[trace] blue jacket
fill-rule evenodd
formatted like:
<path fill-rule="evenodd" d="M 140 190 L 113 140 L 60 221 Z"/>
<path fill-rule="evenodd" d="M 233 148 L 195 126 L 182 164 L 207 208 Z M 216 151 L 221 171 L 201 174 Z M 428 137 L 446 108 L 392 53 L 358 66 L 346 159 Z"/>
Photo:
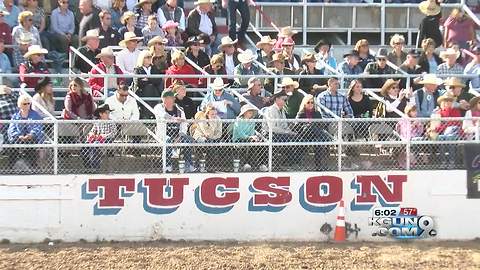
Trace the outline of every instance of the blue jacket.
<path fill-rule="evenodd" d="M 220 97 L 218 97 L 214 95 L 213 90 L 210 90 L 206 95 L 202 101 L 202 102 L 200 106 L 200 110 L 204 110 L 205 107 L 211 103 L 212 103 L 214 107 L 216 107 L 218 116 L 222 119 L 235 119 L 239 113 L 240 111 L 240 103 L 230 94 L 225 92 L 225 89 Z M 222 110 L 221 106 L 216 106 L 214 105 L 219 101 L 225 101 L 223 100 L 227 100 L 232 102 L 232 105 L 227 106 L 226 109 L 227 109 L 226 113 L 222 111 Z"/>
<path fill-rule="evenodd" d="M 43 143 L 44 139 L 43 128 L 43 124 L 39 123 L 10 123 L 8 130 L 8 139 L 10 143 L 22 143 L 18 140 L 19 136 L 24 136 L 29 134 L 33 134 L 32 135 L 36 143 Z M 22 118 L 19 110 L 13 115 L 11 120 L 42 120 L 41 116 L 36 112 L 30 109 L 28 116 L 26 118 Z"/>

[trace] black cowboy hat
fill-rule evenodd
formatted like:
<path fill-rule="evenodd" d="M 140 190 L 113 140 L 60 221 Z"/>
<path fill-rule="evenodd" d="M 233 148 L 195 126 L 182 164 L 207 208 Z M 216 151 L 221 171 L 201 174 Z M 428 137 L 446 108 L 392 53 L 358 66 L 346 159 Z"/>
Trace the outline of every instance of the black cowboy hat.
<path fill-rule="evenodd" d="M 101 115 L 99 114 L 107 111 L 115 111 L 112 109 L 110 109 L 108 104 L 103 104 L 101 105 L 95 109 L 94 113 L 93 113 L 95 117 L 99 118 L 98 117 Z"/>
<path fill-rule="evenodd" d="M 41 91 L 41 89 L 42 89 L 48 85 L 52 83 L 50 78 L 49 77 L 45 77 L 41 79 L 40 79 L 37 84 L 34 88 L 35 92 L 37 93 Z"/>
<path fill-rule="evenodd" d="M 330 49 L 331 47 L 331 43 L 326 40 L 322 39 L 317 42 L 317 43 L 314 47 L 315 52 L 318 53 L 320 48 L 321 47 L 325 45 L 327 45 Z"/>

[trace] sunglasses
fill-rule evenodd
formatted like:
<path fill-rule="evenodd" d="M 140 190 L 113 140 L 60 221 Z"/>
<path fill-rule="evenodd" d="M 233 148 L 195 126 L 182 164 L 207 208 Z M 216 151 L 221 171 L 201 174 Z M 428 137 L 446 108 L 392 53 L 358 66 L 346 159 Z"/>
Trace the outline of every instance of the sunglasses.
<path fill-rule="evenodd" d="M 61 4 L 68 4 L 68 1 L 60 1 L 62 2 L 58 2 Z"/>
<path fill-rule="evenodd" d="M 120 94 L 121 97 L 128 97 L 130 95 L 128 94 Z"/>
<path fill-rule="evenodd" d="M 394 45 L 403 45 L 405 43 L 403 42 L 396 42 L 398 43 L 394 43 Z"/>
<path fill-rule="evenodd" d="M 314 102 L 313 101 L 309 101 L 305 104 L 314 104 Z"/>
<path fill-rule="evenodd" d="M 22 105 L 30 105 L 32 103 L 22 103 Z"/>
<path fill-rule="evenodd" d="M 384 58 L 378 58 L 377 60 L 380 61 L 385 62 L 388 60 Z"/>

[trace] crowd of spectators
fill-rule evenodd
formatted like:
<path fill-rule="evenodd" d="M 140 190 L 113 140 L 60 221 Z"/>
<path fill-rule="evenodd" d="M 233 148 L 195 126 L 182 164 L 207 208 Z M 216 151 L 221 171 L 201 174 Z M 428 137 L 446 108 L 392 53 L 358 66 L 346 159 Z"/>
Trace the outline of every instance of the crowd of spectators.
<path fill-rule="evenodd" d="M 339 64 L 329 52 L 332 44 L 326 40 L 319 40 L 310 53 L 298 54 L 293 37 L 298 33 L 290 27 L 283 27 L 276 37 L 263 36 L 256 45 L 257 51 L 242 48 L 243 33 L 235 34 L 231 27 L 228 36 L 221 37 L 218 33 L 211 0 L 197 0 L 194 8 L 186 15 L 176 0 L 160 1 L 142 0 L 132 5 L 123 1 L 112 1 L 108 5 L 102 1 L 78 0 L 78 8 L 69 6 L 69 1 L 59 0 L 47 23 L 45 13 L 35 0 L 28 0 L 21 5 L 14 5 L 12 0 L 4 0 L 0 10 L 0 73 L 19 72 L 18 81 L 13 78 L 5 82 L 13 88 L 22 82 L 37 92 L 31 101 L 27 96 L 15 96 L 8 86 L 2 86 L 0 97 L 1 119 L 23 119 L 36 120 L 46 118 L 55 113 L 53 87 L 57 82 L 41 76 L 50 72 L 46 59 L 51 59 L 56 73 L 61 73 L 62 62 L 70 45 L 74 45 L 85 58 L 74 56 L 72 69 L 79 73 L 144 75 L 133 78 L 119 76 L 105 80 L 100 77 L 90 77 L 87 81 L 77 78 L 69 83 L 62 113 L 64 119 L 136 120 L 143 119 L 165 119 L 173 122 L 159 124 L 156 131 L 159 138 L 172 143 L 190 143 L 197 142 L 218 143 L 231 135 L 233 142 L 260 142 L 272 133 L 274 142 L 329 141 L 324 126 L 303 122 L 294 124 L 280 120 L 288 119 L 351 118 L 399 118 L 405 115 L 409 117 L 444 117 L 479 116 L 478 99 L 467 92 L 480 89 L 480 47 L 473 34 L 473 22 L 458 10 L 452 12 L 444 23 L 445 33 L 438 35 L 441 10 L 436 1 L 423 1 L 418 8 L 427 16 L 421 25 L 419 49 L 405 50 L 405 38 L 397 33 L 390 38 L 391 50 L 382 48 L 373 54 L 367 39 L 360 39 Z M 399 134 L 430 139 L 471 138 L 476 122 L 441 121 L 438 125 L 413 126 L 414 133 L 405 132 L 406 124 L 399 122 Z M 43 141 L 42 124 L 12 124 L 2 131 L 10 143 L 39 143 Z M 112 125 L 97 124 L 88 135 L 88 141 L 112 142 L 117 132 Z M 332 72 L 347 75 L 387 75 L 401 73 L 416 75 L 410 82 L 387 77 L 362 79 L 345 78 L 340 80 Z M 265 169 L 265 160 L 255 155 L 247 161 L 253 151 L 241 149 L 245 169 L 252 166 Z M 301 162 L 302 151 L 291 146 L 279 163 L 296 164 Z M 207 92 L 198 105 L 192 99 L 196 94 L 187 94 L 187 88 L 207 87 Z M 196 170 L 191 150 L 187 147 L 183 152 L 187 172 Z M 380 102 L 373 102 L 363 88 L 380 89 Z M 316 163 L 320 166 L 328 148 L 320 147 L 314 151 Z M 247 120 L 261 116 L 269 121 L 257 126 Z M 129 93 L 130 89 L 149 105 L 139 104 Z M 265 74 L 283 75 L 280 79 L 254 77 Z M 219 75 L 216 79 L 198 78 L 195 74 Z M 238 119 L 233 125 L 222 124 L 221 119 Z M 331 75 L 329 79 L 313 78 L 308 75 Z M 85 157 L 97 157 L 98 153 L 92 151 L 84 153 Z M 175 154 L 173 147 L 168 147 L 167 158 Z M 469 79 L 453 77 L 458 74 L 472 75 Z M 212 150 L 205 153 L 208 157 L 220 155 Z M 169 75 L 164 79 L 150 77 L 158 74 Z M 187 119 L 197 119 L 196 123 L 189 127 Z M 298 74 L 305 76 L 297 80 L 289 76 Z M 170 50 L 165 46 L 184 46 L 184 49 L 174 48 Z M 4 45 L 13 45 L 13 50 L 5 50 Z M 166 169 L 171 170 L 172 164 L 169 158 Z M 236 1 L 223 1 L 226 7 Z M 91 158 L 84 162 L 92 168 Z M 114 52 L 116 46 L 122 47 L 120 51 Z M 340 89 L 348 89 L 345 96 Z M 193 75 L 180 78 L 175 75 Z M 102 96 L 106 104 L 98 101 Z M 231 75 L 228 79 L 220 75 Z M 447 79 L 443 75 L 454 76 Z"/>

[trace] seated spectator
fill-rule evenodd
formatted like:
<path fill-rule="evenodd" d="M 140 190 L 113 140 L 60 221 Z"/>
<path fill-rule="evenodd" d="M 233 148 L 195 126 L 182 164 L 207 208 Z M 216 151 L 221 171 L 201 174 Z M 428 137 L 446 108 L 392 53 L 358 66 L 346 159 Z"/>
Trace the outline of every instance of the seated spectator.
<path fill-rule="evenodd" d="M 434 39 L 429 38 L 423 40 L 421 46 L 423 50 L 419 58 L 418 63 L 420 66 L 420 70 L 423 74 L 423 72 L 434 74 L 437 72 L 437 67 L 443 62 L 439 56 L 435 52 L 435 48 L 436 48 Z"/>
<path fill-rule="evenodd" d="M 37 45 L 42 46 L 40 35 L 38 30 L 33 24 L 33 13 L 29 11 L 23 11 L 18 15 L 18 19 L 19 25 L 15 26 L 12 30 L 12 37 L 14 41 L 14 42 L 19 38 L 22 33 L 30 33 L 32 37 L 32 41 L 31 44 L 33 45 Z"/>
<path fill-rule="evenodd" d="M 103 36 L 103 37 L 100 41 L 100 48 L 104 48 L 110 46 L 117 46 L 118 44 L 122 39 L 122 37 L 117 30 L 112 27 L 112 20 L 113 16 L 111 12 L 107 10 L 103 10 L 99 13 L 100 21 L 100 26 L 98 29 L 99 36 Z"/>
<path fill-rule="evenodd" d="M 28 52 L 28 48 L 29 48 L 33 41 L 33 37 L 31 33 L 27 32 L 25 33 L 20 34 L 20 37 L 15 40 L 16 44 L 18 44 L 18 47 L 15 47 L 13 51 L 13 69 L 18 72 L 21 64 L 27 61 L 24 57 L 24 55 Z"/>
<path fill-rule="evenodd" d="M 405 89 L 400 90 L 399 82 L 392 79 L 388 79 L 383 86 L 380 93 L 381 96 L 388 105 L 388 106 L 381 102 L 378 103 L 375 113 L 375 118 L 397 118 L 402 117 L 393 110 L 396 109 L 403 112 L 410 101 L 409 99 L 413 94 L 409 91 Z"/>
<path fill-rule="evenodd" d="M 167 0 L 166 3 L 157 10 L 157 16 L 159 24 L 162 28 L 166 22 L 171 20 L 172 21 L 176 23 L 178 23 L 178 27 L 181 32 L 183 32 L 186 30 L 185 19 L 185 14 L 183 9 L 177 5 L 177 0 Z"/>
<path fill-rule="evenodd" d="M 467 139 L 474 139 L 478 131 L 479 120 L 468 120 L 468 119 L 463 121 L 463 123 L 462 128 L 467 137 Z M 480 97 L 475 97 L 470 100 L 470 110 L 467 111 L 465 115 L 466 118 L 476 117 L 480 117 Z"/>
<path fill-rule="evenodd" d="M 17 112 L 17 102 L 19 95 L 18 91 L 14 91 L 9 87 L 5 85 L 0 85 L 0 120 L 10 120 L 13 114 Z M 3 130 L 4 126 L 0 126 L 0 134 L 4 134 Z"/>
<path fill-rule="evenodd" d="M 346 117 L 353 118 L 353 111 L 351 106 L 346 97 L 338 92 L 339 85 L 338 78 L 332 77 L 327 81 L 328 89 L 317 96 L 317 104 L 321 104 L 327 108 L 333 113 L 339 117 Z M 330 113 L 326 113 L 322 114 L 327 118 L 331 118 L 333 117 Z"/>
<path fill-rule="evenodd" d="M 247 93 L 243 94 L 243 98 L 244 96 L 248 101 L 249 102 L 255 106 L 256 108 L 261 109 L 267 106 L 270 102 L 270 98 L 265 95 L 267 94 L 263 88 L 263 85 L 261 80 L 253 77 L 248 80 Z"/>
<path fill-rule="evenodd" d="M 157 125 L 156 133 L 162 140 L 170 144 L 179 143 L 192 143 L 193 139 L 188 134 L 188 124 L 184 112 L 175 102 L 175 97 L 173 91 L 164 91 L 162 94 L 162 103 L 157 104 L 154 109 L 156 118 L 158 120 Z M 182 148 L 185 164 L 186 172 L 193 172 L 197 169 L 193 166 L 192 157 L 192 152 L 189 146 Z M 173 170 L 172 165 L 172 147 L 168 146 L 167 149 L 167 172 L 171 172 Z M 168 121 L 166 124 L 164 120 Z"/>
<path fill-rule="evenodd" d="M 222 136 L 222 123 L 217 115 L 216 109 L 211 105 L 207 105 L 203 111 L 198 112 L 195 116 L 196 123 L 196 127 L 193 132 L 192 136 L 196 142 L 207 143 L 219 143 Z"/>
<path fill-rule="evenodd" d="M 96 57 L 100 52 L 99 48 L 100 40 L 98 29 L 93 29 L 87 31 L 86 35 L 81 40 L 86 44 L 83 46 L 78 48 L 78 51 L 88 59 L 94 64 L 98 64 L 98 60 Z M 77 54 L 73 54 L 73 68 L 77 70 L 82 73 L 88 73 L 92 68 L 92 66 L 79 56 Z"/>
<path fill-rule="evenodd" d="M 205 67 L 205 66 L 209 65 L 210 59 L 209 57 L 204 51 L 200 50 L 200 44 L 204 42 L 197 37 L 193 36 L 189 38 L 185 44 L 186 50 L 186 57 L 187 57 L 195 63 L 195 64 L 201 68 Z"/>
<path fill-rule="evenodd" d="M 22 63 L 19 67 L 19 73 L 21 83 L 25 83 L 28 88 L 34 88 L 41 77 L 26 77 L 25 74 L 48 74 L 49 72 L 47 65 L 44 61 L 42 56 L 48 54 L 47 50 L 42 48 L 38 45 L 31 45 L 28 49 L 27 53 L 23 54 L 26 61 Z"/>
<path fill-rule="evenodd" d="M 337 68 L 337 64 L 336 59 L 332 56 L 330 55 L 331 43 L 325 40 L 321 39 L 317 43 L 314 48 L 314 49 L 317 54 L 316 53 L 317 64 L 316 68 L 322 71 L 326 74 L 327 74 L 331 73 L 326 68 L 325 70 L 325 65 L 329 65 L 332 69 L 336 69 Z"/>
<path fill-rule="evenodd" d="M 275 52 L 273 51 L 274 45 L 276 42 L 276 40 L 271 38 L 270 36 L 262 36 L 261 40 L 260 41 L 256 43 L 258 59 L 259 62 L 267 67 L 272 67 L 271 64 L 272 59 L 273 55 Z"/>
<path fill-rule="evenodd" d="M 122 14 L 129 10 L 126 8 L 126 1 L 124 0 L 113 0 L 112 6 L 110 10 L 109 10 L 111 14 L 112 26 L 115 30 L 119 30 L 123 25 L 121 21 Z M 117 43 L 119 42 L 115 43 L 113 44 L 119 44 Z"/>
<path fill-rule="evenodd" d="M 404 112 L 409 118 L 404 118 L 398 122 L 396 126 L 396 130 L 401 137 L 403 139 L 407 141 L 416 140 L 422 140 L 424 136 L 424 127 L 423 123 L 417 120 L 413 120 L 417 117 L 417 110 L 415 105 L 406 105 Z"/>
<path fill-rule="evenodd" d="M 293 30 L 291 26 L 287 26 L 281 28 L 277 36 L 276 42 L 274 46 L 274 50 L 275 52 L 279 52 L 283 50 L 283 42 L 287 39 L 292 39 L 293 41 L 293 36 L 297 34 L 299 32 L 295 30 Z"/>
<path fill-rule="evenodd" d="M 403 50 L 404 50 L 405 40 L 403 36 L 398 34 L 396 34 L 391 37 L 390 42 L 390 46 L 392 47 L 392 51 L 387 55 L 388 62 L 389 61 L 398 66 L 402 65 L 405 62 L 407 55 Z"/>
<path fill-rule="evenodd" d="M 357 42 L 354 49 L 358 52 L 359 57 L 359 61 L 358 65 L 363 69 L 361 70 L 365 70 L 365 67 L 370 63 L 374 62 L 375 60 L 374 56 L 370 54 L 369 44 L 367 40 L 365 39 L 361 39 L 357 41 Z"/>
<path fill-rule="evenodd" d="M 240 63 L 235 67 L 234 74 L 236 76 L 234 85 L 236 87 L 243 88 L 247 87 L 248 78 L 241 78 L 237 76 L 248 75 L 259 75 L 263 73 L 259 66 L 255 63 L 252 63 L 257 59 L 257 55 L 253 53 L 249 48 L 238 55 L 238 59 Z"/>
<path fill-rule="evenodd" d="M 92 96 L 99 97 L 105 94 L 109 96 L 118 88 L 118 85 L 126 83 L 125 79 L 119 77 L 117 78 L 109 78 L 108 81 L 107 89 L 104 89 L 104 78 L 100 77 L 92 77 L 87 81 L 92 91 Z M 113 50 L 109 47 L 105 47 L 107 48 L 102 48 L 101 52 L 95 57 L 101 61 L 95 66 L 107 74 L 123 74 L 122 70 L 114 62 L 114 55 Z M 95 67 L 89 72 L 93 75 L 97 75 L 100 74 Z"/>
<path fill-rule="evenodd" d="M 78 24 L 78 44 L 81 45 L 81 40 L 86 34 L 87 30 L 95 29 L 100 27 L 100 21 L 99 16 L 100 10 L 93 5 L 92 0 L 79 0 L 79 11 L 82 15 Z"/>
<path fill-rule="evenodd" d="M 212 0 L 199 0 L 193 3 L 196 5 L 196 9 L 191 10 L 187 18 L 187 25 L 186 32 L 189 37 L 193 36 L 197 36 L 203 33 L 207 34 L 210 38 L 210 47 L 206 49 L 206 54 L 211 55 L 217 53 L 217 46 L 220 44 L 219 39 L 217 27 L 215 20 L 215 15 L 212 9 Z"/>
<path fill-rule="evenodd" d="M 167 45 L 168 46 L 174 47 L 181 46 L 183 45 L 183 41 L 180 33 L 178 30 L 178 23 L 174 22 L 170 20 L 163 24 L 162 29 L 164 32 L 165 38 L 168 40 Z"/>
<path fill-rule="evenodd" d="M 147 44 L 149 40 L 156 36 L 160 36 L 163 37 L 164 35 L 162 28 L 160 28 L 157 21 L 157 17 L 154 15 L 150 15 L 148 18 L 147 23 L 142 29 L 142 35 L 144 38 L 144 43 Z"/>
<path fill-rule="evenodd" d="M 233 75 L 235 67 L 240 63 L 238 59 L 238 53 L 235 48 L 235 44 L 237 43 L 237 40 L 233 41 L 230 37 L 226 36 L 221 39 L 221 44 L 220 44 L 218 49 L 222 52 L 224 60 L 226 72 L 226 74 L 231 75 Z M 233 79 L 231 79 L 231 82 L 233 82 Z"/>
<path fill-rule="evenodd" d="M 387 65 L 387 50 L 381 47 L 375 56 L 375 62 L 368 63 L 364 71 L 365 74 L 373 75 L 377 75 L 394 74 L 395 70 L 391 68 L 391 67 Z M 364 82 L 366 88 L 381 88 L 385 82 L 387 78 L 365 78 Z"/>
<path fill-rule="evenodd" d="M 430 116 L 436 107 L 436 101 L 440 95 L 437 89 L 443 82 L 441 79 L 436 77 L 435 74 L 425 74 L 422 80 L 417 83 L 424 86 L 420 89 L 416 90 L 413 94 L 413 104 L 416 105 L 416 110 L 419 117 L 430 117 Z"/>
<path fill-rule="evenodd" d="M 300 105 L 304 96 L 303 95 L 303 94 L 299 92 L 298 88 L 300 84 L 289 77 L 284 77 L 282 80 L 281 84 L 279 85 L 282 89 L 282 91 L 286 93 L 288 97 L 288 99 L 283 108 L 285 112 L 288 119 L 292 119 L 296 117 L 299 110 Z"/>
<path fill-rule="evenodd" d="M 285 57 L 285 66 L 290 69 L 296 73 L 300 72 L 301 70 L 301 60 L 300 56 L 294 53 L 294 48 L 295 42 L 290 38 L 286 38 L 282 43 L 283 54 Z"/>
<path fill-rule="evenodd" d="M 347 94 L 349 103 L 353 111 L 353 118 L 369 118 L 373 117 L 373 108 L 369 96 L 363 93 L 363 87 L 361 81 L 355 78 L 350 84 Z"/>
<path fill-rule="evenodd" d="M 148 23 L 150 16 L 154 16 L 156 19 L 156 13 L 152 11 L 152 0 L 139 0 L 137 4 L 134 6 L 137 8 L 136 13 L 138 19 L 136 23 L 136 28 L 141 29 L 143 29 Z"/>
<path fill-rule="evenodd" d="M 182 108 L 185 114 L 186 119 L 193 119 L 197 110 L 196 106 L 192 99 L 190 97 L 186 96 L 186 90 L 185 86 L 181 80 L 177 80 L 172 86 L 172 90 L 175 94 L 175 103 Z"/>
<path fill-rule="evenodd" d="M 464 74 L 469 75 L 474 75 L 470 80 L 470 88 L 474 88 L 477 92 L 480 92 L 480 45 L 477 45 L 479 46 L 475 46 L 472 50 L 472 54 L 473 52 L 474 56 L 472 60 L 469 64 L 466 65 L 464 72 Z"/>
<path fill-rule="evenodd" d="M 153 73 L 158 70 L 152 68 L 152 56 L 150 52 L 146 50 L 139 53 L 136 64 L 133 74 L 138 75 L 143 75 L 146 77 L 137 77 L 133 78 L 133 82 L 132 89 L 139 97 L 144 98 L 156 98 L 160 97 L 163 90 L 163 82 L 162 78 L 153 78 L 149 76 L 153 75 L 157 75 L 160 73 Z M 150 111 L 141 104 L 141 119 L 152 119 L 154 117 Z M 154 100 L 147 100 L 146 103 L 153 107 L 158 102 Z"/>
<path fill-rule="evenodd" d="M 470 41 L 476 41 L 475 24 L 465 13 L 465 12 L 455 7 L 451 12 L 449 17 L 445 21 L 443 25 L 444 27 L 444 46 L 449 47 L 453 44 L 457 44 L 463 49 L 468 49 Z"/>
<path fill-rule="evenodd" d="M 136 33 L 135 34 L 135 36 L 140 37 L 142 36 L 142 29 L 137 27 L 136 28 L 137 22 L 137 16 L 134 12 L 130 11 L 128 11 L 123 14 L 121 18 L 121 22 L 124 26 L 119 29 L 118 31 L 121 37 L 125 37 L 125 33 L 130 32 Z"/>
<path fill-rule="evenodd" d="M 133 74 L 136 63 L 139 56 L 140 52 L 137 47 L 139 41 L 143 39 L 142 37 L 137 37 L 133 32 L 126 32 L 124 38 L 121 42 L 120 40 L 119 46 L 124 47 L 121 51 L 116 54 L 116 64 L 122 69 L 123 73 L 128 74 Z M 127 84 L 131 78 L 127 79 Z"/>
<path fill-rule="evenodd" d="M 441 13 L 440 1 L 427 0 L 420 3 L 419 8 L 420 12 L 424 14 L 425 16 L 420 23 L 419 27 L 419 31 L 417 39 L 419 42 L 427 38 L 431 38 L 434 40 L 437 47 L 442 44 L 442 37 L 441 33 L 439 29 L 440 25 Z M 417 44 L 417 47 L 420 47 L 420 44 Z"/>
<path fill-rule="evenodd" d="M 308 78 L 299 78 L 298 80 L 300 88 L 308 93 L 315 95 L 326 89 L 326 79 L 320 78 L 312 78 L 306 77 Z M 317 61 L 313 53 L 308 53 L 303 56 L 302 61 L 301 61 L 303 68 L 299 75 L 323 75 L 323 71 L 316 69 Z"/>
<path fill-rule="evenodd" d="M 35 103 L 32 103 L 31 109 L 36 112 L 37 112 L 39 116 L 43 119 L 49 117 L 49 116 L 40 109 L 40 106 L 48 111 L 51 115 L 55 115 L 55 104 L 52 83 L 49 77 L 44 78 L 40 79 L 35 87 L 36 94 L 32 98 Z"/>
<path fill-rule="evenodd" d="M 172 58 L 171 60 L 172 64 L 166 71 L 165 75 L 170 75 L 165 81 L 165 89 L 171 86 L 176 75 L 190 75 L 196 74 L 194 70 L 190 65 L 186 63 L 185 57 L 186 57 L 184 53 L 178 50 L 172 53 Z M 180 79 L 191 87 L 198 87 L 198 78 L 182 78 Z"/>
<path fill-rule="evenodd" d="M 65 98 L 64 103 L 64 109 L 62 113 L 63 118 L 68 120 L 89 119 L 93 119 L 93 113 L 95 109 L 95 104 L 91 95 L 85 90 L 83 80 L 79 78 L 76 78 L 70 82 L 69 86 L 69 90 Z"/>
<path fill-rule="evenodd" d="M 69 4 L 67 0 L 58 0 L 58 7 L 52 11 L 50 18 L 50 31 L 49 35 L 44 36 L 42 40 L 43 45 L 45 39 L 51 39 L 50 44 L 51 48 L 55 48 L 56 51 L 65 53 L 68 52 L 69 45 L 76 45 L 78 39 L 74 36 L 75 28 L 75 18 L 73 12 L 68 9 Z M 39 2 L 37 1 L 31 1 L 34 2 Z"/>
<path fill-rule="evenodd" d="M 431 123 L 429 130 L 431 139 L 448 140 L 456 140 L 463 136 L 462 121 L 448 120 L 437 123 Z M 455 99 L 452 95 L 448 94 L 443 95 L 438 98 L 438 102 L 440 109 L 431 116 L 434 118 L 441 118 L 462 117 L 459 109 L 452 107 Z"/>
<path fill-rule="evenodd" d="M 475 97 L 474 95 L 468 92 L 468 89 L 464 88 L 467 86 L 458 78 L 452 77 L 445 80 L 444 84 L 447 89 L 446 93 L 447 93 L 455 97 L 455 101 L 454 102 L 453 107 L 459 109 L 461 112 L 462 116 L 464 116 L 466 112 L 470 109 L 469 103 L 471 99 Z"/>
<path fill-rule="evenodd" d="M 201 103 L 200 108 L 202 110 L 208 105 L 212 105 L 217 111 L 217 113 L 221 119 L 235 119 L 240 111 L 240 105 L 238 101 L 230 94 L 224 91 L 224 89 L 227 85 L 224 84 L 222 78 L 216 78 L 210 86 L 211 90 L 205 96 Z"/>
<path fill-rule="evenodd" d="M 109 97 L 105 100 L 105 104 L 107 104 L 111 110 L 110 115 L 111 120 L 140 120 L 140 114 L 137 102 L 133 97 L 129 96 L 129 90 L 127 85 L 122 84 L 118 86 L 117 90 L 114 95 Z"/>
<path fill-rule="evenodd" d="M 12 66 L 8 57 L 4 52 L 5 50 L 5 44 L 3 40 L 1 38 L 0 41 L 0 74 L 5 73 L 12 73 Z M 9 82 L 8 84 L 13 86 L 11 82 L 13 82 L 15 78 L 13 77 L 9 77 L 5 78 L 1 78 Z"/>
<path fill-rule="evenodd" d="M 224 65 L 224 60 L 222 54 L 214 54 L 210 60 L 210 65 L 205 66 L 203 69 L 205 72 L 211 75 L 226 75 L 226 71 Z M 210 78 L 200 78 L 199 81 L 199 86 L 202 87 L 207 87 L 207 81 L 208 81 L 212 82 Z M 228 79 L 227 78 L 223 78 L 221 79 L 225 82 L 223 83 L 228 83 Z"/>
<path fill-rule="evenodd" d="M 171 56 L 169 52 L 165 51 L 165 45 L 168 43 L 167 39 L 157 36 L 152 39 L 148 42 L 148 46 L 149 50 L 152 55 L 152 69 L 156 69 L 156 73 L 162 74 L 166 74 L 165 73 L 168 68 L 171 61 Z"/>
<path fill-rule="evenodd" d="M 20 123 L 10 122 L 8 129 L 8 141 L 12 144 L 42 144 L 44 140 L 43 128 L 41 123 Z M 42 120 L 41 116 L 30 108 L 31 102 L 31 98 L 25 95 L 21 95 L 18 99 L 17 103 L 19 110 L 12 116 L 11 120 Z M 17 160 L 22 158 L 26 160 L 31 168 L 35 168 L 37 166 L 38 154 L 36 148 L 19 148 L 19 150 L 11 152 L 9 156 L 9 165 L 14 166 Z"/>
<path fill-rule="evenodd" d="M 14 0 L 5 0 L 3 1 L 5 12 L 6 12 L 4 16 L 5 22 L 11 27 L 9 28 L 13 28 L 18 25 L 18 17 L 21 11 L 19 7 L 16 5 L 14 5 Z"/>
<path fill-rule="evenodd" d="M 272 58 L 272 62 L 271 62 L 273 67 L 269 69 L 270 71 L 271 72 L 277 75 L 294 75 L 295 73 L 290 69 L 285 67 L 285 61 L 286 63 L 285 56 L 281 53 L 275 53 Z M 278 87 L 279 82 L 277 78 L 267 78 L 265 81 L 265 89 L 271 93 L 271 94 L 275 92 L 276 91 L 275 86 L 276 83 L 277 85 L 277 89 Z"/>
<path fill-rule="evenodd" d="M 421 68 L 418 64 L 418 60 L 419 54 L 417 50 L 413 49 L 408 52 L 407 57 L 405 61 L 399 68 L 408 74 L 414 75 L 417 74 L 421 74 Z M 418 88 L 418 82 L 419 78 L 410 78 L 410 87 L 415 89 Z M 407 86 L 407 81 L 406 79 L 402 79 L 400 83 L 400 84 L 402 88 L 406 88 Z"/>
<path fill-rule="evenodd" d="M 455 74 L 459 74 L 459 75 L 463 74 L 463 68 L 460 64 L 456 63 L 456 61 L 459 57 L 460 56 L 460 52 L 456 51 L 452 48 L 448 48 L 448 49 L 440 53 L 440 57 L 443 59 L 444 63 L 440 64 L 437 68 L 437 75 L 442 75 L 446 74 L 450 75 Z"/>
<path fill-rule="evenodd" d="M 363 69 L 358 65 L 359 61 L 359 56 L 357 51 L 353 50 L 351 50 L 351 51 L 343 55 L 344 61 L 339 64 L 337 68 L 337 70 L 340 74 L 351 75 L 357 75 L 363 73 Z M 345 88 L 348 87 L 348 86 L 353 79 L 354 78 L 345 78 L 343 79 L 344 85 L 341 87 Z"/>
<path fill-rule="evenodd" d="M 11 28 L 5 21 L 5 16 L 9 15 L 9 14 L 4 8 L 3 10 L 0 6 L 0 40 L 3 40 L 4 44 L 8 45 L 12 45 L 13 42 L 12 37 L 12 32 Z"/>

